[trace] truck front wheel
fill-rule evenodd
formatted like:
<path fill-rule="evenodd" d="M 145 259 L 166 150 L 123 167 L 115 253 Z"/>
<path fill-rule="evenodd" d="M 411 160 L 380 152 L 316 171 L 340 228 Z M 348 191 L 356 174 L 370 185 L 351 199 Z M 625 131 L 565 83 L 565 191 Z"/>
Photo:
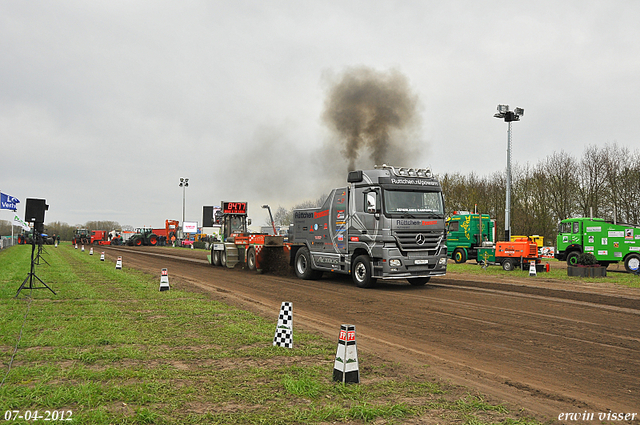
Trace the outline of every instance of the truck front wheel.
<path fill-rule="evenodd" d="M 352 274 L 352 278 L 354 282 L 358 287 L 363 288 L 368 288 L 374 286 L 376 281 L 372 276 L 371 264 L 368 256 L 364 255 L 359 255 L 355 260 L 353 264 Z"/>
<path fill-rule="evenodd" d="M 624 264 L 625 268 L 628 272 L 633 273 L 637 272 L 640 268 L 640 256 L 637 254 L 629 254 L 625 259 Z"/>
<path fill-rule="evenodd" d="M 295 273 L 297 277 L 305 280 L 309 280 L 320 279 L 322 272 L 312 269 L 311 264 L 311 258 L 309 250 L 305 247 L 302 247 L 296 252 L 294 264 Z"/>
<path fill-rule="evenodd" d="M 568 254 L 566 259 L 567 265 L 571 266 L 575 266 L 577 265 L 577 261 L 579 254 L 577 251 L 573 251 Z"/>
<path fill-rule="evenodd" d="M 458 264 L 465 263 L 467 259 L 467 257 L 466 253 L 463 249 L 459 248 L 455 249 L 453 255 L 454 262 Z"/>

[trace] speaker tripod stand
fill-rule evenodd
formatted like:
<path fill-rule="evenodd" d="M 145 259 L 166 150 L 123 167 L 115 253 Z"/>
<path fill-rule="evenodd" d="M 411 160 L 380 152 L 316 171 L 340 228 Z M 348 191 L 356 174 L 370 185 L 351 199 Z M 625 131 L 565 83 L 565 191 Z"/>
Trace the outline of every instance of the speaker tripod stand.
<path fill-rule="evenodd" d="M 32 239 L 32 245 L 31 260 L 30 271 L 28 275 L 23 282 L 19 288 L 14 298 L 17 298 L 21 291 L 21 290 L 26 289 L 32 290 L 33 289 L 48 289 L 55 295 L 57 295 L 49 286 L 36 275 L 34 269 L 35 263 L 36 258 L 34 258 L 36 243 L 36 236 L 35 227 L 34 227 Z M 38 280 L 43 286 L 34 286 L 38 283 L 36 281 L 34 285 L 34 278 Z M 40 249 L 39 252 L 40 255 Z"/>

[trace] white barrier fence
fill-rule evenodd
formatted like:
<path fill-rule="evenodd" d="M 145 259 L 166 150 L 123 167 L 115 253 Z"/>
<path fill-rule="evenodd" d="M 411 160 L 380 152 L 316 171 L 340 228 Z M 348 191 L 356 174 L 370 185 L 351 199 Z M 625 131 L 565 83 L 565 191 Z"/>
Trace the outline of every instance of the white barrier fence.
<path fill-rule="evenodd" d="M 11 236 L 3 236 L 1 237 L 0 238 L 0 249 L 8 248 L 9 247 L 17 244 L 17 237 L 16 235 L 13 239 L 13 244 Z"/>

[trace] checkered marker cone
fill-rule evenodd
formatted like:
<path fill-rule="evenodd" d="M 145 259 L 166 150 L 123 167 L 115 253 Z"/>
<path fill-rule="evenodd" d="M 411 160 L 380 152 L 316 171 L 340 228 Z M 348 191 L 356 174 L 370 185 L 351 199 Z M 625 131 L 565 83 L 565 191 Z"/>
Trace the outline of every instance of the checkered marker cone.
<path fill-rule="evenodd" d="M 83 244 L 81 247 L 81 252 L 84 252 L 85 250 L 85 248 Z"/>
<path fill-rule="evenodd" d="M 166 268 L 162 268 L 161 271 L 160 287 L 159 288 L 160 291 L 166 291 L 170 289 L 168 276 L 168 272 Z"/>
<path fill-rule="evenodd" d="M 273 342 L 273 345 L 288 348 L 293 348 L 292 313 L 292 302 L 282 302 L 277 326 Z"/>
<path fill-rule="evenodd" d="M 105 253 L 103 252 L 101 252 L 100 261 L 105 261 Z"/>
<path fill-rule="evenodd" d="M 356 342 L 355 325 L 348 325 L 342 324 L 340 330 L 338 345 L 334 366 L 333 375 L 333 381 L 345 383 L 359 383 L 359 368 L 357 354 Z"/>
<path fill-rule="evenodd" d="M 120 255 L 117 259 L 115 268 L 118 270 L 121 270 L 122 268 L 122 258 Z"/>
<path fill-rule="evenodd" d="M 531 261 L 530 263 L 529 274 L 530 277 L 535 276 L 537 276 L 536 265 L 535 261 Z"/>
<path fill-rule="evenodd" d="M 91 255 L 93 255 L 93 247 L 91 247 L 89 253 Z"/>

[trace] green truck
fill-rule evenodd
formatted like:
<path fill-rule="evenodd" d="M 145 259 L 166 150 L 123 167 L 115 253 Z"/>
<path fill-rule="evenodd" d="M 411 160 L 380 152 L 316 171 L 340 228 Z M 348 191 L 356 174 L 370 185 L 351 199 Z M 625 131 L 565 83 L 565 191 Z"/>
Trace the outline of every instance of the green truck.
<path fill-rule="evenodd" d="M 480 214 L 463 211 L 456 211 L 446 220 L 447 234 L 447 251 L 448 257 L 453 259 L 457 263 L 464 263 L 469 259 L 477 259 L 479 250 L 482 248 L 483 242 L 493 248 L 493 243 L 495 243 L 495 221 L 491 219 L 488 214 Z"/>
<path fill-rule="evenodd" d="M 597 218 L 570 218 L 561 221 L 559 225 L 555 258 L 562 261 L 566 260 L 568 265 L 576 265 L 578 256 L 582 253 L 592 253 L 601 265 L 606 266 L 623 261 L 625 268 L 628 272 L 637 272 L 640 268 L 640 225 L 617 223 Z"/>

